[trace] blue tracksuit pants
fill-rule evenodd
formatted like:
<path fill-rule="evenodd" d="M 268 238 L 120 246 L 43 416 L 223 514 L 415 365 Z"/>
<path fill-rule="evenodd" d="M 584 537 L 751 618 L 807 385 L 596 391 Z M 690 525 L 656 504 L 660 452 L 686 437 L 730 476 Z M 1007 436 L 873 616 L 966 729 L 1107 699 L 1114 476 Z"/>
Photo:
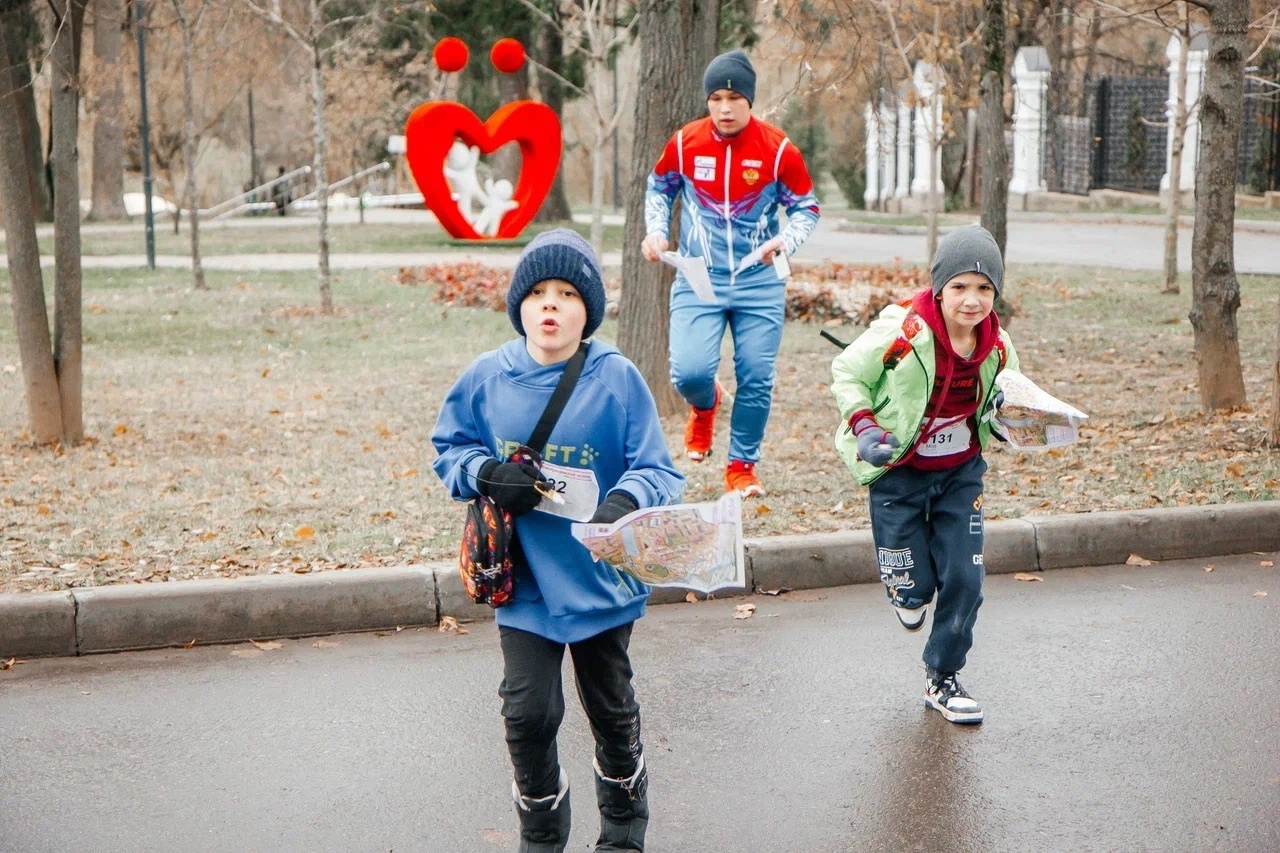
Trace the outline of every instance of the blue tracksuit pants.
<path fill-rule="evenodd" d="M 912 608 L 935 601 L 933 625 L 922 656 L 925 664 L 941 672 L 958 672 L 964 665 L 973 641 L 973 629 L 983 597 L 983 475 L 988 468 L 980 454 L 956 468 L 942 471 L 922 471 L 905 467 L 891 469 L 870 485 L 870 514 L 881 579 L 891 600 L 897 605 Z"/>
<path fill-rule="evenodd" d="M 732 334 L 736 390 L 731 414 L 729 459 L 757 462 L 771 406 L 776 359 L 782 336 L 785 307 L 785 288 L 769 268 L 764 280 L 752 282 L 740 277 L 731 285 L 726 276 L 711 275 L 717 303 L 708 303 L 699 299 L 682 276 L 677 276 L 670 296 L 670 375 L 672 384 L 690 405 L 707 410 L 715 403 L 715 379 L 721 356 L 721 344 L 726 328 Z"/>

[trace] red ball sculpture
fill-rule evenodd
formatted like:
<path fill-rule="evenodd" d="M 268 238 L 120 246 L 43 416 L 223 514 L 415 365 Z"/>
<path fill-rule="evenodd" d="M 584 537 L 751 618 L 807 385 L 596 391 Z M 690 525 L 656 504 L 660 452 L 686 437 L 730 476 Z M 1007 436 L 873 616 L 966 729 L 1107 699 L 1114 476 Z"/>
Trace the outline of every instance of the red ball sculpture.
<path fill-rule="evenodd" d="M 523 45 L 514 38 L 507 37 L 501 39 L 494 44 L 490 52 L 490 59 L 495 68 L 504 73 L 515 73 L 524 64 L 526 57 Z"/>
<path fill-rule="evenodd" d="M 460 71 L 467 64 L 469 57 L 469 51 L 465 43 L 459 38 L 450 36 L 442 39 L 437 43 L 433 51 L 433 59 L 438 68 L 442 71 L 448 73 Z"/>

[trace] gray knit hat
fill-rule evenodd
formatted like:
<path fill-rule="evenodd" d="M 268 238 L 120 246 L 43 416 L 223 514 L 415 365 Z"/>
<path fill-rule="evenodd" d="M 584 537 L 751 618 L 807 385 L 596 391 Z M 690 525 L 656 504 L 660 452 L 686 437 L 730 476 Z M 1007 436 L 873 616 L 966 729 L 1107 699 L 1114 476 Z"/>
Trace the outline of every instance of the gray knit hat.
<path fill-rule="evenodd" d="M 741 94 L 749 103 L 754 104 L 756 83 L 756 73 L 746 54 L 740 49 L 720 54 L 709 63 L 704 73 L 703 81 L 706 97 L 710 98 L 712 93 L 721 89 L 727 89 Z"/>
<path fill-rule="evenodd" d="M 601 271 L 590 244 L 575 231 L 564 227 L 539 234 L 523 250 L 518 260 L 506 298 L 507 314 L 516 331 L 522 336 L 526 335 L 521 319 L 520 304 L 536 284 L 549 279 L 559 279 L 569 282 L 577 289 L 585 305 L 587 317 L 582 339 L 589 338 L 605 318 L 606 300 Z"/>
<path fill-rule="evenodd" d="M 958 275 L 969 272 L 977 272 L 986 276 L 992 283 L 998 297 L 1002 288 L 1003 262 L 999 248 L 991 233 L 979 225 L 954 229 L 944 236 L 939 242 L 931 269 L 932 291 L 935 296 L 939 295 L 948 281 Z"/>

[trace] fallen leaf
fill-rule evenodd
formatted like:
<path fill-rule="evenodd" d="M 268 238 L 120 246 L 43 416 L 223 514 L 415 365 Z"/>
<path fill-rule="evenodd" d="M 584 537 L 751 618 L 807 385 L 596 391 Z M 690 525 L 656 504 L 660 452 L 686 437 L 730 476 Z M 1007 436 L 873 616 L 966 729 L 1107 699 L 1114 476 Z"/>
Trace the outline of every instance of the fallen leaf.
<path fill-rule="evenodd" d="M 261 650 L 273 650 L 282 648 L 282 644 L 277 641 L 266 641 L 262 642 L 254 640 L 249 641 L 256 647 Z"/>
<path fill-rule="evenodd" d="M 1260 567 L 1274 567 L 1274 561 L 1270 560 L 1260 561 Z"/>
<path fill-rule="evenodd" d="M 0 660 L 0 671 L 7 671 L 13 668 L 16 663 L 18 662 L 16 658 L 12 658 L 5 660 Z"/>
<path fill-rule="evenodd" d="M 759 590 L 760 594 L 775 596 L 778 596 L 790 592 L 791 588 L 777 588 L 779 589 L 765 590 Z"/>
<path fill-rule="evenodd" d="M 303 525 L 298 527 L 294 535 L 296 539 L 303 540 L 308 540 L 314 538 L 315 534 L 315 531 L 313 527 L 309 525 Z"/>
<path fill-rule="evenodd" d="M 1266 597 L 1268 592 L 1264 591 L 1256 591 L 1253 595 L 1253 597 Z"/>
<path fill-rule="evenodd" d="M 1019 572 L 1014 575 L 1014 579 L 1018 581 L 1037 582 L 1042 582 L 1044 578 L 1039 575 L 1031 573 Z"/>
<path fill-rule="evenodd" d="M 442 633 L 455 633 L 459 635 L 465 635 L 470 632 L 460 625 L 454 616 L 445 616 L 441 618 L 438 631 Z"/>
<path fill-rule="evenodd" d="M 1204 571 L 1207 572 L 1213 572 L 1215 568 L 1215 564 L 1211 564 L 1204 567 Z"/>
<path fill-rule="evenodd" d="M 685 597 L 685 601 L 689 603 L 697 603 L 698 599 L 695 592 L 691 590 L 687 593 Z"/>
<path fill-rule="evenodd" d="M 333 641 L 322 639 L 317 639 L 312 645 L 316 648 L 336 648 L 340 646 L 340 643 Z"/>
<path fill-rule="evenodd" d="M 196 644 L 198 639 L 193 637 L 188 643 L 184 644 L 183 649 L 189 649 L 193 648 Z"/>
<path fill-rule="evenodd" d="M 755 613 L 756 609 L 756 605 L 752 603 L 745 603 L 736 606 L 734 615 L 734 619 L 744 619 L 751 618 Z"/>
<path fill-rule="evenodd" d="M 772 511 L 770 507 L 765 504 L 761 503 L 756 506 L 755 512 L 757 516 L 760 516 L 768 514 Z"/>
<path fill-rule="evenodd" d="M 1131 553 L 1126 561 L 1126 565 L 1143 567 L 1152 565 L 1152 561 L 1144 558 L 1137 554 Z"/>

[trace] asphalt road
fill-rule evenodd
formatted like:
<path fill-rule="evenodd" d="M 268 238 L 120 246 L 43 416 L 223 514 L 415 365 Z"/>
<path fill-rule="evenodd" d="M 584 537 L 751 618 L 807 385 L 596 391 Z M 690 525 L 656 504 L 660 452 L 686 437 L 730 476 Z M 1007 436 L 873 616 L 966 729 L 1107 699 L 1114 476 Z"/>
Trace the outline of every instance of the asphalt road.
<path fill-rule="evenodd" d="M 633 649 L 652 774 L 650 853 L 884 851 L 1280 851 L 1280 572 L 1273 554 L 1046 572 L 1038 583 L 992 576 L 964 682 L 987 710 L 983 727 L 949 725 L 922 704 L 921 635 L 902 632 L 876 585 L 653 608 L 637 629 Z M 304 853 L 364 851 L 498 851 L 514 847 L 515 829 L 496 693 L 500 664 L 494 624 L 485 621 L 462 636 L 427 630 L 282 642 L 279 648 L 227 646 L 21 662 L 0 676 L 0 849 L 6 853 L 189 851 Z M 575 830 L 569 851 L 587 850 L 594 837 L 589 735 L 572 699 L 560 746 L 574 788 Z M 759 608 L 750 619 L 733 619 L 735 607 L 750 600 Z"/>

